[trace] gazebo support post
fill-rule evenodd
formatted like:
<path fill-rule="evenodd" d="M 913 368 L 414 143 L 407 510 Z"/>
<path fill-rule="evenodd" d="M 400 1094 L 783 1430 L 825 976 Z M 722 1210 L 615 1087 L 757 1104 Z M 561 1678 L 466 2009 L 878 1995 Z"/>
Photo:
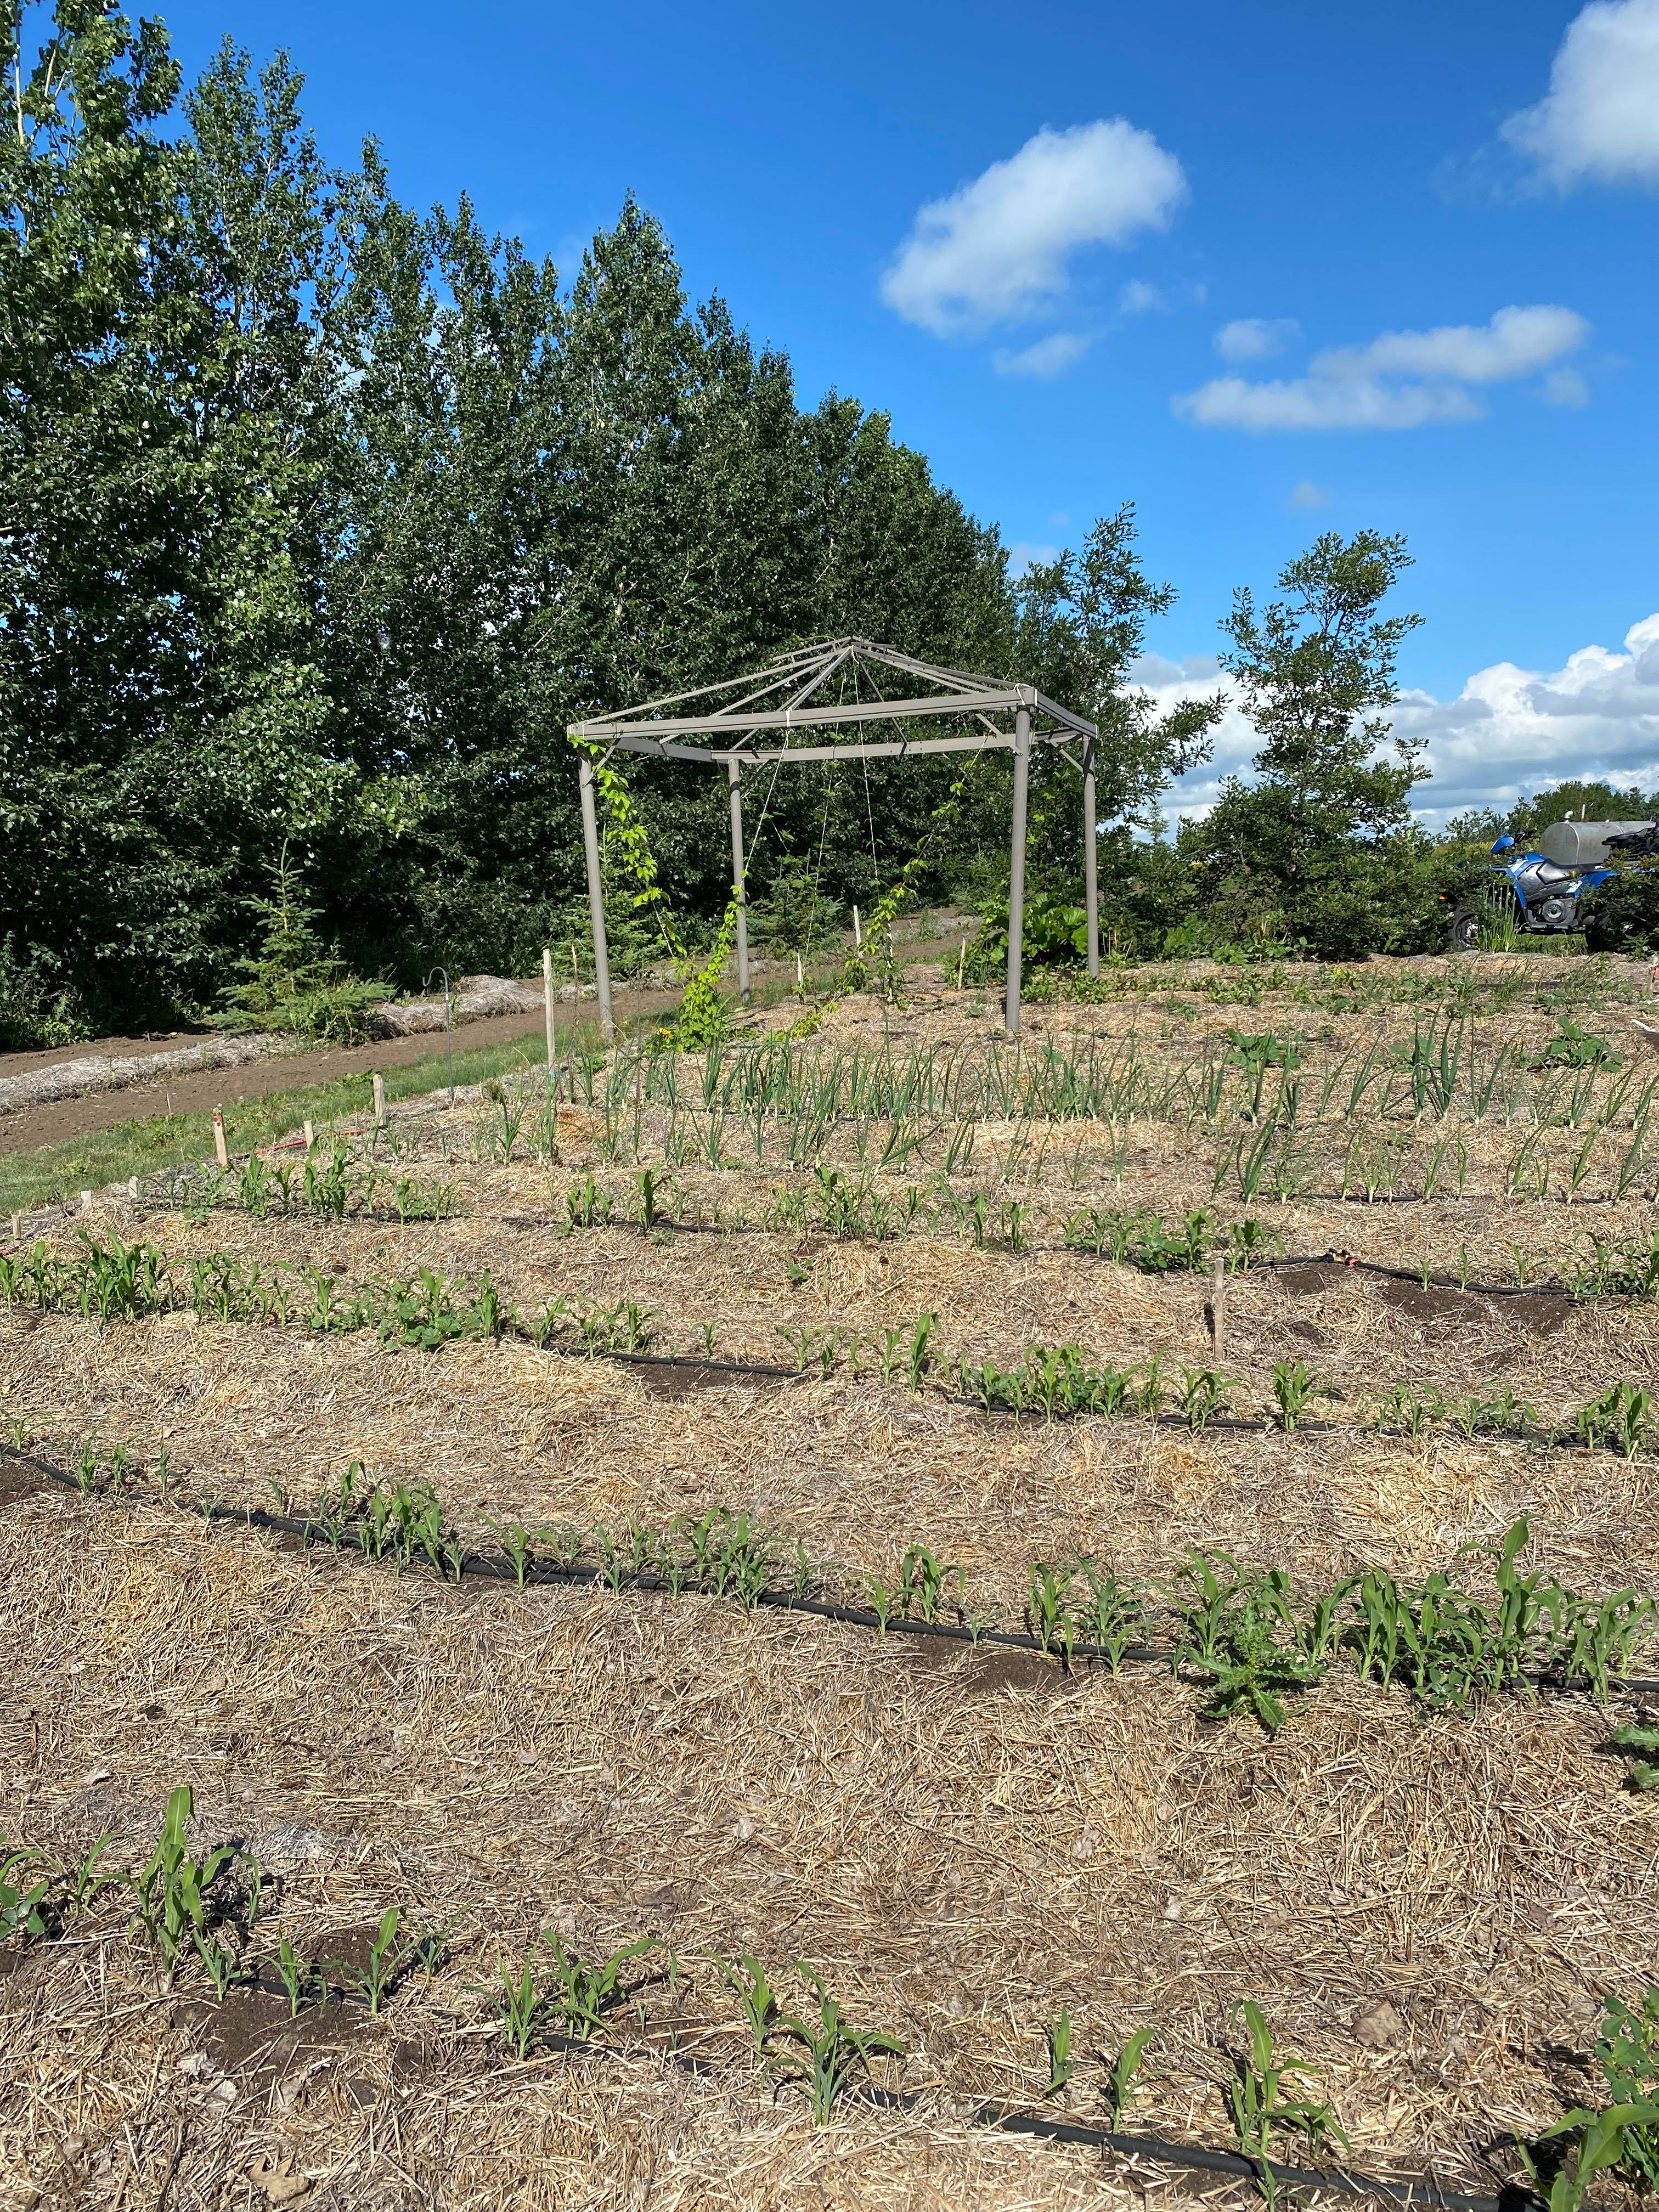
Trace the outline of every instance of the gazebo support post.
<path fill-rule="evenodd" d="M 1026 854 L 1030 718 L 1028 708 L 1021 707 L 1017 711 L 1013 760 L 1013 787 L 1005 1014 L 1005 1026 L 1009 1036 L 1018 1035 L 1020 1026 L 1025 859 Z"/>
<path fill-rule="evenodd" d="M 579 763 L 579 781 L 598 998 L 603 1034 L 608 1041 L 614 1033 L 599 847 L 594 789 L 595 779 L 592 761 L 584 755 Z"/>
<path fill-rule="evenodd" d="M 1092 978 L 1099 977 L 1099 938 L 1097 860 L 1098 833 L 1093 742 L 1085 741 L 1083 772 L 1083 828 L 1087 974 Z"/>
<path fill-rule="evenodd" d="M 735 939 L 738 987 L 742 1000 L 747 1005 L 751 994 L 746 921 L 746 892 L 739 763 L 728 757 L 732 882 L 736 908 Z"/>

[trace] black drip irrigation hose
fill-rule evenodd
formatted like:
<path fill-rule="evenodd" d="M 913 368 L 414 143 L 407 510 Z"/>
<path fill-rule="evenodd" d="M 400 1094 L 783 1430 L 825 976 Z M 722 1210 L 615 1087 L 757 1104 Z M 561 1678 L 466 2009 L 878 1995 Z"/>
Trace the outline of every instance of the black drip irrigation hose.
<path fill-rule="evenodd" d="M 805 1367 L 786 1367 L 777 1364 L 727 1360 L 697 1353 L 678 1354 L 616 1350 L 566 1351 L 550 1344 L 535 1347 L 550 1356 L 758 1376 L 785 1383 L 830 1379 Z M 1249 1434 L 1322 1435 L 1407 1433 L 1402 1431 L 1364 1431 L 1356 1424 L 1303 1418 L 1288 1431 L 1268 1418 L 1216 1413 L 1197 1423 L 1179 1413 L 1111 1415 L 1102 1410 L 1091 1417 L 1104 1419 L 1128 1418 L 1152 1426 L 1194 1434 L 1212 1430 Z M 1528 1434 L 1525 1431 L 1481 1431 L 1488 1441 L 1507 1441 L 1557 1451 L 1607 1452 L 1620 1458 L 1627 1455 L 1565 1432 Z M 1020 1409 L 1007 1406 L 986 1407 L 981 1399 L 963 1392 L 938 1391 L 939 1401 L 971 1407 L 988 1417 L 1001 1416 L 1019 1423 L 1023 1419 L 1089 1418 L 1088 1408 L 1050 1418 L 1037 1403 Z"/>
<path fill-rule="evenodd" d="M 1376 2177 L 1340 2168 L 1307 2169 L 1152 2136 L 1129 2135 L 1016 2108 L 982 2104 L 973 2116 L 975 2124 L 1066 2144 L 1108 2148 L 1123 2156 L 1314 2191 L 1320 2191 L 1355 2197 L 1379 2197 L 1401 2204 L 1444 2208 L 1446 2212 L 1524 2212 L 1524 2208 L 1537 2202 L 1533 2192 L 1519 2184 L 1506 2185 L 1496 2196 L 1446 2191 L 1427 2179 Z"/>
<path fill-rule="evenodd" d="M 1115 1651 L 1085 1642 L 1045 1642 L 1029 1632 L 891 1615 L 794 1591 L 767 1588 L 743 1595 L 689 1577 L 678 1585 L 650 1571 L 612 1572 L 576 1562 L 527 1559 L 522 1574 L 507 1557 L 469 1551 L 459 1553 L 451 1571 L 416 1558 L 392 1563 L 398 1567 L 432 1572 L 446 1586 L 468 1580 L 532 1587 L 603 1587 L 619 1595 L 623 1589 L 653 1595 L 730 1597 L 747 1609 L 795 1613 L 845 1626 L 896 1634 L 1018 1650 L 1053 1662 L 1062 1675 L 1077 1659 L 1117 1668 L 1125 1662 L 1178 1668 L 1188 1655 L 1182 1647 L 1127 1645 Z M 349 1549 L 372 1565 L 383 1563 L 356 1540 L 343 1536 L 337 1541 L 317 1520 L 281 1515 L 256 1505 L 236 1507 L 198 1500 L 178 1508 L 208 1521 L 295 1537 L 309 1549 L 334 1553 Z M 0 1444 L 0 1453 L 65 1488 L 89 1494 L 73 1474 L 9 1445 Z M 1565 1694 L 1582 1694 L 1592 1686 L 1588 1681 L 1547 1674 L 1521 1673 L 1515 1680 Z M 1659 1678 L 1610 1675 L 1609 1693 L 1636 1696 L 1659 1693 Z"/>

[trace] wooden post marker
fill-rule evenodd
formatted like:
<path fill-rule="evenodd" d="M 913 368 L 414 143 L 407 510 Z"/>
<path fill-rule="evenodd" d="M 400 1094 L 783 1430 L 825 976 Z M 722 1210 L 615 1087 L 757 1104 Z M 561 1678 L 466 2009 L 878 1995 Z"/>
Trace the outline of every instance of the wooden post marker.
<path fill-rule="evenodd" d="M 966 947 L 967 940 L 964 933 L 961 941 L 957 981 L 957 990 L 961 993 L 963 986 Z"/>
<path fill-rule="evenodd" d="M 861 950 L 863 942 L 859 908 L 855 903 L 852 908 L 855 949 Z"/>
<path fill-rule="evenodd" d="M 795 957 L 797 974 L 798 995 L 804 995 L 805 988 L 804 969 L 802 956 L 798 951 Z"/>
<path fill-rule="evenodd" d="M 309 1119 L 302 1123 L 302 1139 L 307 1155 L 314 1146 L 314 1133 L 313 1124 Z"/>
<path fill-rule="evenodd" d="M 226 1133 L 222 1107 L 216 1107 L 213 1113 L 212 1124 L 216 1157 L 218 1165 L 222 1169 L 228 1167 L 229 1162 Z"/>
<path fill-rule="evenodd" d="M 385 1125 L 386 1119 L 386 1106 L 384 1078 L 380 1073 L 375 1072 L 372 1078 L 374 1121 L 377 1127 Z"/>
<path fill-rule="evenodd" d="M 550 1079 L 556 1066 L 556 1038 L 551 951 L 550 946 L 544 948 L 543 963 L 545 1023 L 546 1062 Z"/>
<path fill-rule="evenodd" d="M 1225 1256 L 1218 1253 L 1212 1261 L 1210 1285 L 1212 1336 L 1217 1358 L 1225 1356 L 1227 1328 L 1227 1278 Z"/>

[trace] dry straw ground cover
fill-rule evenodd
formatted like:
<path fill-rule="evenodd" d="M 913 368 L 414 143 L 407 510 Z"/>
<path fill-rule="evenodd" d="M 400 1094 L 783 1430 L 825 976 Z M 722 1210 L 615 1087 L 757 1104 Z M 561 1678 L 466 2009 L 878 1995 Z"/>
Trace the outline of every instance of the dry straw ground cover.
<path fill-rule="evenodd" d="M 1108 1003 L 1046 1010 L 1017 1062 L 987 1038 L 982 1000 L 842 1008 L 809 1041 L 749 1040 L 719 1058 L 584 1062 L 556 1111 L 532 1082 L 394 1123 L 212 1181 L 106 1198 L 20 1255 L 0 1319 L 0 1400 L 17 1443 L 66 1468 L 97 1438 L 91 1493 L 0 1474 L 0 1846 L 143 1870 L 173 1790 L 193 1792 L 185 1864 L 235 1838 L 204 1927 L 169 1970 L 112 1887 L 0 1948 L 0 2204 L 1092 2204 L 1185 2184 L 1097 2149 L 1017 2141 L 970 2124 L 987 2100 L 1106 2125 L 1113 2060 L 1148 2029 L 1125 2128 L 1235 2147 L 1249 1999 L 1360 2166 L 1486 2192 L 1522 2170 L 1510 2144 L 1609 2091 L 1593 2053 L 1604 2004 L 1659 1981 L 1659 1804 L 1608 1737 L 1644 1719 L 1640 1698 L 1511 1689 L 1440 1709 L 1362 1677 L 1349 1650 L 1282 1692 L 1283 1725 L 1203 1717 L 1218 1670 L 1084 1664 L 648 1589 L 454 1580 L 198 1513 L 196 1504 L 309 1512 L 346 1471 L 434 1492 L 462 1550 L 544 1529 L 541 1556 L 726 1509 L 819 1571 L 816 1589 L 867 1609 L 918 1540 L 948 1567 L 942 1610 L 1018 1628 L 1034 1563 L 1071 1559 L 1174 1593 L 1189 1549 L 1223 1550 L 1316 1593 L 1371 1568 L 1419 1579 L 1526 1521 L 1512 1571 L 1601 1600 L 1659 1592 L 1653 1372 L 1651 1081 L 1626 982 L 1573 962 L 1255 977 L 1125 976 Z M 887 2036 L 817 2128 L 795 2074 L 805 2049 L 776 2020 L 758 2057 L 731 1962 L 749 1956 L 808 2027 L 821 2021 L 805 1960 L 852 2027 Z M 986 1384 L 1059 1347 L 1136 1377 L 1121 1411 L 1077 1414 Z M 585 2041 L 557 1959 L 599 1963 L 645 1937 Z M 1622 1387 L 1620 1437 L 1577 1414 Z M 511 1992 L 536 1958 L 528 2031 L 514 2037 Z M 1397 1276 L 1305 1263 L 1331 1251 L 1386 1262 Z M 305 1999 L 293 2019 L 276 1965 L 284 1944 Z M 1304 2161 L 1318 2146 L 1287 2125 L 1268 2144 Z M 1287 1370 L 1324 1393 L 1285 1413 Z"/>

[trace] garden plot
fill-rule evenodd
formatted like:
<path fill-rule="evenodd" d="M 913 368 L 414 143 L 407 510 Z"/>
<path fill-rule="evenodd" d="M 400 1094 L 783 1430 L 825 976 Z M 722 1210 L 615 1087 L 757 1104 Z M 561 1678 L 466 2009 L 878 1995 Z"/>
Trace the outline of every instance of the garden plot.
<path fill-rule="evenodd" d="M 99 2203 L 172 2167 L 179 2201 L 215 2202 L 238 2173 L 270 2200 L 632 2202 L 645 2185 L 685 2203 L 895 2202 L 1085 2203 L 1129 2187 L 1121 2158 L 991 2132 L 992 2109 L 1222 2148 L 1492 2190 L 1522 2170 L 1511 2142 L 1612 2092 L 1595 2051 L 1607 1999 L 1639 2005 L 1656 1973 L 1657 1793 L 1641 1790 L 1659 1563 L 1654 1461 L 1651 1078 L 1590 975 L 1569 1005 L 1401 968 L 1376 1007 L 1354 1006 L 1354 979 L 1295 974 L 1243 1012 L 1204 987 L 1052 1012 L 1017 1050 L 947 1001 L 908 1017 L 854 1006 L 813 1038 L 581 1065 L 556 1108 L 532 1085 L 243 1169 L 99 1202 L 68 1237 L 7 1259 L 0 1389 L 15 1443 L 85 1492 L 14 1467 L 3 1482 L 5 1667 L 18 1692 L 0 1754 L 5 1835 L 72 1869 L 110 1832 L 90 1885 L 46 1873 L 38 1934 L 0 1948 L 10 2076 L 0 2169 Z M 239 1838 L 171 1966 L 96 1871 L 149 1862 L 170 1790 L 191 1790 L 181 1863 Z"/>

